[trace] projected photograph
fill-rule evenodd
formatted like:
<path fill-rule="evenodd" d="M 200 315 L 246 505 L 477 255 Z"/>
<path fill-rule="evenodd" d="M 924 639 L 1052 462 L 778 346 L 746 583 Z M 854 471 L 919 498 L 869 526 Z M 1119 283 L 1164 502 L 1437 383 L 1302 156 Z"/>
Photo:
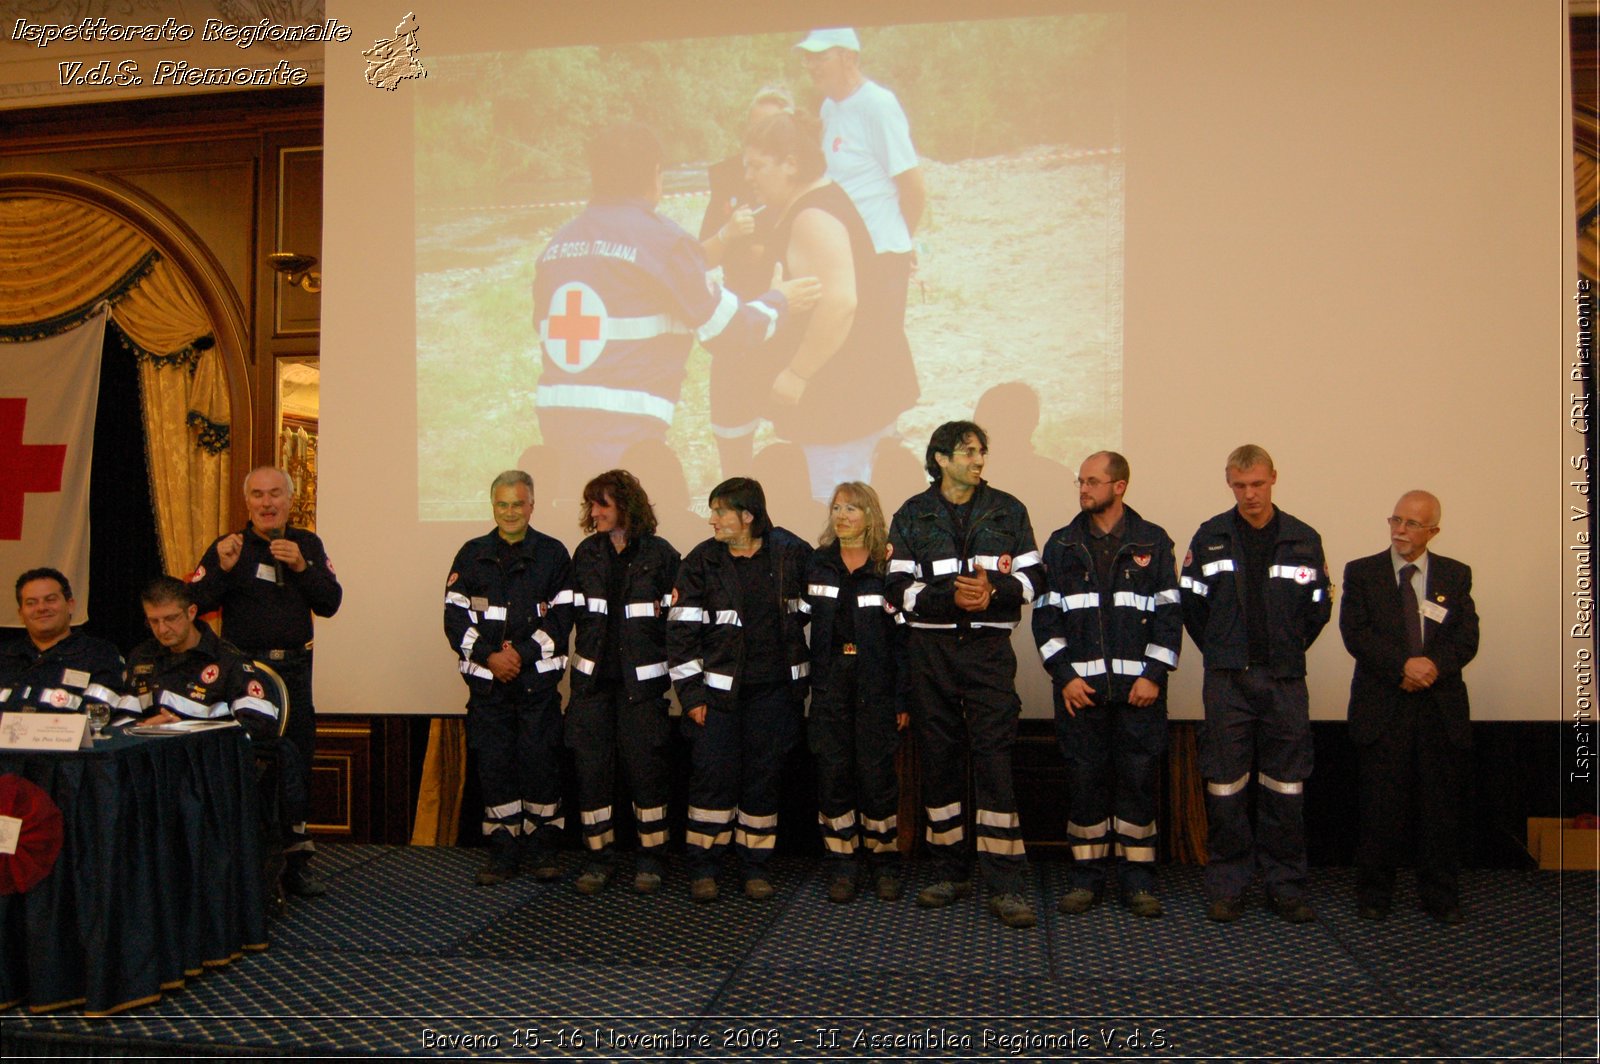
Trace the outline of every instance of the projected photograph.
<path fill-rule="evenodd" d="M 419 518 L 481 520 L 487 482 L 504 467 L 527 468 L 553 503 L 611 464 L 634 469 L 652 492 L 669 538 L 681 511 L 686 547 L 706 534 L 692 514 L 724 476 L 754 475 L 767 485 L 775 519 L 807 536 L 822 525 L 828 484 L 870 479 L 890 510 L 926 484 L 921 457 L 929 432 L 943 420 L 973 417 L 991 432 L 988 478 L 1020 494 L 1028 483 L 1057 488 L 1028 498 L 1036 528 L 1048 532 L 1076 512 L 1070 480 L 1084 454 L 1121 443 L 1122 373 L 1124 19 L 1118 14 L 857 28 L 846 38 L 810 38 L 803 32 L 433 57 L 414 109 Z M 640 209 L 591 208 L 590 140 L 619 123 L 637 123 L 660 145 L 662 172 L 656 212 L 686 232 L 675 238 Z M 775 278 L 826 277 L 772 328 L 741 306 L 772 288 Z M 858 172 L 874 162 L 889 170 L 875 180 Z"/>

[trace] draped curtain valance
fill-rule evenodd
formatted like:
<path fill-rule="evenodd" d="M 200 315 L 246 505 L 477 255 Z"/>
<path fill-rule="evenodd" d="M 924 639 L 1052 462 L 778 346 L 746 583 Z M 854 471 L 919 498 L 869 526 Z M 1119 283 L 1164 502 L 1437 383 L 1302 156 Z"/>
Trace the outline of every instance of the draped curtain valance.
<path fill-rule="evenodd" d="M 211 335 L 211 324 L 194 289 L 133 226 L 102 209 L 76 200 L 31 196 L 0 197 L 0 342 L 33 340 L 81 325 L 101 302 L 110 302 L 117 335 L 138 358 L 152 491 L 164 564 L 169 572 L 187 573 L 212 539 L 226 529 L 230 497 L 229 426 L 231 422 L 226 375 Z"/>

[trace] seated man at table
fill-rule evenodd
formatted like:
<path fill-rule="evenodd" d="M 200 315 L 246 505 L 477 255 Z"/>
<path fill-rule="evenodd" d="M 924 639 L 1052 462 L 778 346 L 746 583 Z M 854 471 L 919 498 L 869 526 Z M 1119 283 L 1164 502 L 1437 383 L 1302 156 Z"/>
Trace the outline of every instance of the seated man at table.
<path fill-rule="evenodd" d="M 188 584 L 166 575 L 149 582 L 140 597 L 152 638 L 139 645 L 129 654 L 125 685 L 130 694 L 123 709 L 146 725 L 188 720 L 237 720 L 256 741 L 276 741 L 279 711 L 271 682 L 237 650 L 197 618 L 197 609 Z"/>
<path fill-rule="evenodd" d="M 75 604 L 69 580 L 54 568 L 34 568 L 19 575 L 15 587 L 19 618 L 26 632 L 0 646 L 0 712 L 83 712 L 96 700 L 116 707 L 122 703 L 119 693 L 124 661 L 113 644 L 72 630 L 71 621 Z"/>

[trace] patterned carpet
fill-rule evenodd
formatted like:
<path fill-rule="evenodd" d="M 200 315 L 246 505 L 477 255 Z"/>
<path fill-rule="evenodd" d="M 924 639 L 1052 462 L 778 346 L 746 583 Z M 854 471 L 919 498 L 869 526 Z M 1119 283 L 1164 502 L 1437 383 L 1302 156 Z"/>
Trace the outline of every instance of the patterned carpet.
<path fill-rule="evenodd" d="M 1234 926 L 1204 921 L 1197 868 L 1163 868 L 1164 919 L 1144 921 L 1109 903 L 1078 917 L 1056 914 L 1066 866 L 1037 861 L 1031 883 L 1039 927 L 1007 930 L 974 898 L 933 913 L 916 909 L 909 895 L 925 883 L 913 867 L 903 901 L 830 905 L 817 861 L 779 857 L 774 864 L 775 898 L 762 904 L 745 900 L 731 875 L 717 904 L 692 904 L 681 868 L 674 868 L 655 897 L 636 897 L 621 881 L 593 899 L 572 891 L 578 855 L 565 855 L 567 877 L 553 884 L 522 878 L 492 889 L 472 885 L 482 850 L 326 846 L 320 866 L 332 889 L 322 900 L 294 901 L 266 953 L 247 956 L 144 1009 L 101 1020 L 68 1013 L 0 1016 L 0 1049 L 8 1059 L 59 1053 L 337 1056 L 444 1055 L 870 1060 L 1165 1059 L 1468 1060 L 1594 1059 L 1596 1048 L 1596 877 L 1585 873 L 1478 871 L 1464 877 L 1465 926 L 1445 928 L 1413 908 L 1404 878 L 1394 914 L 1382 925 L 1356 919 L 1348 869 L 1315 869 L 1310 894 L 1317 922 L 1291 927 L 1254 903 Z"/>

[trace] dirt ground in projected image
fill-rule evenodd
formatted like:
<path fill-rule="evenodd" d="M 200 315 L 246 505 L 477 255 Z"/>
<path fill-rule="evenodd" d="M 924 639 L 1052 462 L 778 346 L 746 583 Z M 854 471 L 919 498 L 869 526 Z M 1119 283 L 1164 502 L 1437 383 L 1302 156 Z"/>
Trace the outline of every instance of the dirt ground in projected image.
<path fill-rule="evenodd" d="M 910 294 L 907 327 L 921 385 L 921 401 L 899 419 L 899 430 L 919 459 L 930 429 L 948 418 L 970 417 L 982 392 L 999 383 L 1021 379 L 1038 391 L 1044 411 L 1032 441 L 1036 451 L 1073 469 L 1083 454 L 1121 441 L 1123 168 L 1118 155 L 1081 158 L 1046 149 L 1003 157 L 924 166 L 931 201 L 919 236 L 920 270 Z M 575 213 L 575 208 L 511 208 L 420 212 L 417 224 L 419 492 L 421 519 L 478 519 L 486 517 L 484 495 L 490 479 L 539 439 L 533 393 L 540 370 L 531 303 L 534 263 L 554 229 Z M 670 439 L 684 464 L 692 498 L 699 499 L 721 477 L 707 421 L 709 356 L 695 349 Z M 669 198 L 660 209 L 691 232 L 697 231 L 706 200 L 702 194 Z M 995 448 L 988 473 L 999 485 L 1006 483 L 1006 451 Z"/>

